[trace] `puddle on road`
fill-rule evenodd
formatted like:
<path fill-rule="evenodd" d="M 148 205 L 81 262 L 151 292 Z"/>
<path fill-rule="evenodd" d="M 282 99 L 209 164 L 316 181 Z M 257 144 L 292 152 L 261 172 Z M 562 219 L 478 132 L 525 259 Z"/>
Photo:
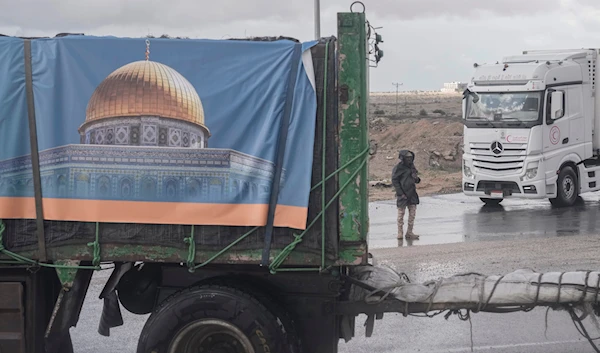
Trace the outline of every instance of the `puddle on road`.
<path fill-rule="evenodd" d="M 461 194 L 445 195 L 422 198 L 417 210 L 415 232 L 420 235 L 420 239 L 398 241 L 396 237 L 397 225 L 397 210 L 394 201 L 370 203 L 370 222 L 369 245 L 372 249 L 454 243 L 461 242 L 531 238 L 597 234 L 598 226 L 597 222 L 600 218 L 600 193 L 585 194 L 575 206 L 567 208 L 553 208 L 547 200 L 505 200 L 500 207 L 483 206 L 479 199 L 469 198 Z"/>
<path fill-rule="evenodd" d="M 403 240 L 396 239 L 396 234 L 392 234 L 388 237 L 385 238 L 369 239 L 369 247 L 374 249 L 377 248 L 382 248 L 405 247 L 423 245 L 431 245 L 464 242 L 464 236 L 459 234 L 432 235 L 428 236 L 424 235 L 416 240 L 403 239 Z"/>

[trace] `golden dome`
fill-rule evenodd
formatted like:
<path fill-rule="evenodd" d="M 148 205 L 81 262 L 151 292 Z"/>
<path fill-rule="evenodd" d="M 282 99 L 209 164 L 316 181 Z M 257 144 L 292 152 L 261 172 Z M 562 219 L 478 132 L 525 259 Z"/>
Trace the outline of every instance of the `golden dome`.
<path fill-rule="evenodd" d="M 107 118 L 134 116 L 156 116 L 181 120 L 204 126 L 204 113 L 201 101 L 196 91 L 189 81 L 176 71 L 168 66 L 153 61 L 136 61 L 123 66 L 113 72 L 97 87 L 88 103 L 86 114 L 86 123 Z"/>

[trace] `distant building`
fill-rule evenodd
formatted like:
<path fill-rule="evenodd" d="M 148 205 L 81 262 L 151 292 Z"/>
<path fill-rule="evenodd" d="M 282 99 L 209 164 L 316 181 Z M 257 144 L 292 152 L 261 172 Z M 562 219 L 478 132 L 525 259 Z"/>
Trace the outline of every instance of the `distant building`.
<path fill-rule="evenodd" d="M 467 83 L 457 82 L 452 82 L 448 83 L 444 83 L 443 87 L 440 92 L 449 93 L 461 92 L 464 91 L 467 87 Z"/>

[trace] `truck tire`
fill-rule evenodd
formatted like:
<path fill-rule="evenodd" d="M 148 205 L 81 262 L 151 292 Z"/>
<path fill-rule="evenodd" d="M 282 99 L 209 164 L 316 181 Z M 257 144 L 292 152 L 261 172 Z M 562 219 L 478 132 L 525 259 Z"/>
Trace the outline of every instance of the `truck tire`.
<path fill-rule="evenodd" d="M 567 166 L 562 168 L 559 174 L 557 182 L 557 197 L 549 201 L 554 205 L 560 207 L 565 207 L 572 206 L 576 201 L 579 195 L 577 175 L 571 166 Z"/>
<path fill-rule="evenodd" d="M 504 200 L 502 199 L 497 199 L 485 198 L 481 198 L 479 199 L 487 205 L 490 206 L 497 206 Z"/>
<path fill-rule="evenodd" d="M 275 296 L 271 295 L 272 292 L 268 293 L 265 288 L 241 278 L 216 278 L 203 282 L 203 284 L 207 284 L 218 285 L 236 289 L 243 292 L 247 293 L 261 302 L 281 323 L 287 337 L 286 344 L 290 353 L 302 353 L 302 343 L 300 339 L 293 320 L 285 308 L 279 304 Z"/>
<path fill-rule="evenodd" d="M 288 353 L 296 353 L 292 349 L 286 333 L 280 321 L 255 297 L 239 289 L 220 285 L 201 285 L 188 288 L 176 293 L 162 303 L 146 322 L 139 339 L 137 353 L 185 353 L 206 352 L 267 353 L 275 352 Z"/>

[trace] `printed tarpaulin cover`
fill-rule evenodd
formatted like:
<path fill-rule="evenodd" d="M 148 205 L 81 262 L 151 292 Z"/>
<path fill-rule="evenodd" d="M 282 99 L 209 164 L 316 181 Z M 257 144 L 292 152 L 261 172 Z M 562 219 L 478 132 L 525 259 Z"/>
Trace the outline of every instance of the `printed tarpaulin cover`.
<path fill-rule="evenodd" d="M 287 127 L 287 133 L 274 226 L 305 229 L 311 177 L 316 107 L 316 97 L 310 48 L 317 42 L 299 43 L 291 41 L 189 40 L 69 36 L 55 39 L 37 39 L 31 41 L 33 91 L 41 172 L 44 218 L 50 220 L 101 222 L 249 226 L 265 226 L 277 165 L 280 135 Z M 0 42 L 0 218 L 36 218 L 29 131 L 23 38 L 3 37 Z"/>

